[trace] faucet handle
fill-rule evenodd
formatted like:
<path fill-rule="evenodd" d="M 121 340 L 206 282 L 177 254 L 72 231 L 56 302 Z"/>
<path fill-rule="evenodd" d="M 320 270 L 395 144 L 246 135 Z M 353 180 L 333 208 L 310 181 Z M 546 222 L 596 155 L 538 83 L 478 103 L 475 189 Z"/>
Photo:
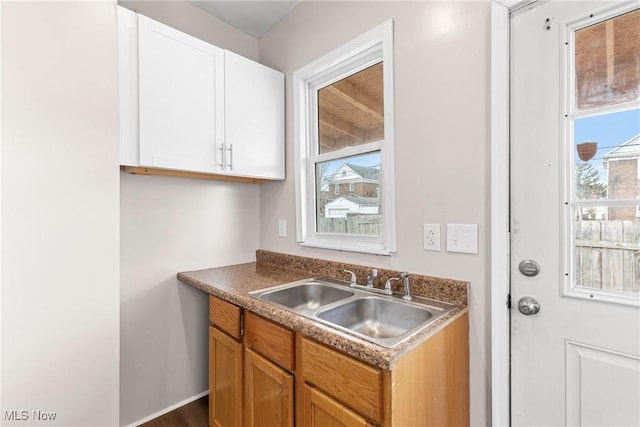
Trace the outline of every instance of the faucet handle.
<path fill-rule="evenodd" d="M 351 284 L 355 284 L 357 283 L 357 279 L 355 274 L 353 271 L 349 270 L 342 270 L 346 273 L 350 274 L 350 282 Z"/>
<path fill-rule="evenodd" d="M 392 282 L 402 280 L 399 278 L 389 278 L 385 283 L 385 290 L 391 290 L 391 286 Z"/>
<path fill-rule="evenodd" d="M 378 270 L 374 268 L 372 268 L 371 271 L 370 275 L 372 278 L 376 278 L 378 275 Z"/>

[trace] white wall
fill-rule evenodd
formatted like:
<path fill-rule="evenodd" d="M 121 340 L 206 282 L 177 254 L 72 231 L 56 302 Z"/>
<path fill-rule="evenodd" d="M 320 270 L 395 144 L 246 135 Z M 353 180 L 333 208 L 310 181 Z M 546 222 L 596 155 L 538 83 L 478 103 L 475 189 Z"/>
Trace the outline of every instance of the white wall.
<path fill-rule="evenodd" d="M 4 425 L 111 426 L 118 424 L 119 358 L 119 241 L 118 130 L 116 15 L 115 2 L 98 2 L 2 2 L 2 160 L 1 164 L 2 200 L 1 224 L 2 230 L 2 419 L 7 411 L 26 410 L 28 421 L 5 421 Z M 55 421 L 36 422 L 32 411 L 56 412 Z"/>
<path fill-rule="evenodd" d="M 486 425 L 490 424 L 489 349 L 489 213 L 490 167 L 489 162 L 490 2 L 359 2 L 343 1 L 339 2 L 304 2 L 260 39 L 260 61 L 286 73 L 287 89 L 287 178 L 286 182 L 261 185 L 260 248 L 301 255 L 391 268 L 423 274 L 471 281 L 470 341 L 471 361 L 471 425 Z M 395 55 L 396 163 L 398 251 L 391 258 L 300 247 L 295 240 L 293 129 L 291 76 L 294 71 L 389 18 L 394 19 Z M 462 223 L 479 224 L 479 255 L 471 255 L 422 251 L 422 223 L 441 223 L 444 237 L 445 223 Z M 288 238 L 278 238 L 278 219 L 287 219 Z"/>
<path fill-rule="evenodd" d="M 208 390 L 207 346 L 208 302 L 206 294 L 178 282 L 176 272 L 253 261 L 259 240 L 259 185 L 155 176 L 140 176 L 121 173 L 121 284 L 120 423 L 126 425 L 138 421 Z M 235 29 L 186 1 L 124 1 L 119 4 L 216 45 L 256 59 L 258 40 Z"/>

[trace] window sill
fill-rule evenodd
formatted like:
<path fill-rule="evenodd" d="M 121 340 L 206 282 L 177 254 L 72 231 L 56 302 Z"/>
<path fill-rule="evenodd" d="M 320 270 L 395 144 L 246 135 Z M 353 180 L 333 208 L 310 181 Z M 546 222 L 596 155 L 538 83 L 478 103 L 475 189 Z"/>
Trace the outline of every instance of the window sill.
<path fill-rule="evenodd" d="M 333 240 L 325 239 L 309 239 L 305 241 L 298 242 L 301 247 L 308 247 L 326 249 L 348 252 L 352 252 L 361 253 L 384 256 L 391 256 L 392 252 L 396 252 L 379 243 L 347 242 L 342 241 L 338 242 Z"/>

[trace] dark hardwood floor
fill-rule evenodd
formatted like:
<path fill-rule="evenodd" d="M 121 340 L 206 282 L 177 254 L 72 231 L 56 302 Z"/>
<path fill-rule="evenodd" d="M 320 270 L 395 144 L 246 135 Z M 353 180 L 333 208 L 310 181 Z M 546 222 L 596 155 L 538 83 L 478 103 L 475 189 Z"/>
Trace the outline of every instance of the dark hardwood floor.
<path fill-rule="evenodd" d="M 201 398 L 161 416 L 146 423 L 140 425 L 140 427 L 208 427 L 208 395 Z"/>

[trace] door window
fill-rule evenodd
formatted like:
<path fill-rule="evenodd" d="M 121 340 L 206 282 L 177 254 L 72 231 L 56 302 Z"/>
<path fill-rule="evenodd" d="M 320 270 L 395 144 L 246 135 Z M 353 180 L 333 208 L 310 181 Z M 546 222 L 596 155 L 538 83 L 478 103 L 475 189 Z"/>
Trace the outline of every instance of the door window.
<path fill-rule="evenodd" d="M 567 272 L 569 294 L 597 300 L 637 303 L 640 290 L 640 165 L 640 33 L 640 10 L 635 10 L 595 23 L 591 22 L 573 27 L 568 35 L 570 96 L 567 132 L 572 143 L 568 145 L 572 168 L 566 172 L 569 176 L 567 224 L 573 243 L 569 245 L 568 264 L 574 268 Z"/>

